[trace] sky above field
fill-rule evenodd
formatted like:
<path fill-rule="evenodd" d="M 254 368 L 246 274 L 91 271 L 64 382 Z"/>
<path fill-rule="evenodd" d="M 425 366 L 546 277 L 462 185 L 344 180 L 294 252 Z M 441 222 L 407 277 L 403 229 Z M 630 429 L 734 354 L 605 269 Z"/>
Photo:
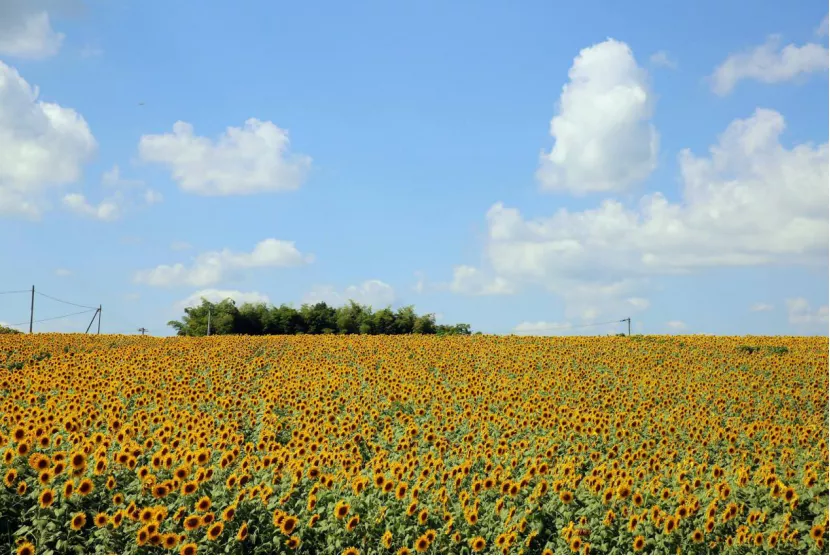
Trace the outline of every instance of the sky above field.
<path fill-rule="evenodd" d="M 631 317 L 632 333 L 828 334 L 828 35 L 826 1 L 575 2 L 360 2 L 4 0 L 0 3 L 0 292 L 31 289 L 82 306 L 103 307 L 101 332 L 172 334 L 166 323 L 200 298 L 287 303 L 359 301 L 375 307 L 413 305 L 418 313 L 436 313 L 439 323 L 469 322 L 474 330 L 502 334 L 602 334 L 625 331 L 625 324 L 599 324 Z M 29 293 L 0 293 L 0 321 L 28 329 Z M 84 332 L 92 312 L 34 324 L 35 331 Z M 86 310 L 36 295 L 35 321 Z"/>

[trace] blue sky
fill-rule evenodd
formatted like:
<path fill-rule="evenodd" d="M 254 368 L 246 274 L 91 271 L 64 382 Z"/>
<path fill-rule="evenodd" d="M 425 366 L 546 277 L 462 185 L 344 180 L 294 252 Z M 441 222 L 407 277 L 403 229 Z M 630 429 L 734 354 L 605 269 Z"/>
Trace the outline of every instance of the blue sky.
<path fill-rule="evenodd" d="M 646 333 L 828 334 L 828 99 L 826 2 L 702 2 L 665 7 L 665 2 L 351 2 L 130 2 L 94 0 L 11 1 L 0 7 L 0 228 L 3 241 L 0 292 L 31 288 L 82 305 L 103 306 L 102 332 L 171 334 L 165 323 L 200 295 L 293 304 L 321 300 L 337 304 L 351 298 L 376 306 L 415 304 L 417 312 L 437 312 L 440 322 L 465 322 L 486 333 L 584 334 L 622 331 L 622 325 L 584 326 L 631 317 L 634 331 Z M 0 294 L 0 321 L 12 324 L 28 320 L 27 294 Z M 35 324 L 35 331 L 83 331 L 91 314 Z M 37 295 L 36 320 L 81 310 Z"/>

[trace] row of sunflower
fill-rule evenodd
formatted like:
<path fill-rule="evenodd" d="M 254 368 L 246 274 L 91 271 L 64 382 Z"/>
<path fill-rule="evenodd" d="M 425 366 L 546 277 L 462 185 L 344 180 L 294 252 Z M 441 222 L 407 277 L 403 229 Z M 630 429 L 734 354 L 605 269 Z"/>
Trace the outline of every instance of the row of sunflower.
<path fill-rule="evenodd" d="M 460 553 L 826 553 L 828 537 L 828 365 L 825 339 L 784 337 L 753 339 L 769 349 L 744 349 L 747 338 L 709 337 L 578 338 L 366 336 L 166 338 L 69 335 L 0 336 L 0 350 L 13 364 L 0 367 L 0 551 L 24 553 Z"/>

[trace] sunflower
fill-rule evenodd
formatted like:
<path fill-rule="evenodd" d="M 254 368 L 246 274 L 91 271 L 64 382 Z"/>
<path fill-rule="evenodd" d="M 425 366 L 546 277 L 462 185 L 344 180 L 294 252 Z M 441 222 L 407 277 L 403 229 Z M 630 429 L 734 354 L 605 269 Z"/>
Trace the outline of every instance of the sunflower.
<path fill-rule="evenodd" d="M 696 529 L 691 535 L 691 539 L 694 544 L 698 544 L 702 543 L 704 539 L 704 535 L 703 532 L 698 529 Z"/>
<path fill-rule="evenodd" d="M 118 528 L 123 520 L 124 515 L 122 511 L 120 510 L 115 512 L 111 518 L 111 522 L 114 528 Z"/>
<path fill-rule="evenodd" d="M 237 540 L 241 542 L 245 540 L 247 538 L 248 534 L 248 527 L 247 522 L 243 522 L 238 531 L 236 536 Z"/>
<path fill-rule="evenodd" d="M 566 490 L 562 490 L 559 495 L 560 500 L 565 504 L 570 504 L 573 500 L 573 494 L 569 491 Z"/>
<path fill-rule="evenodd" d="M 338 519 L 342 519 L 346 517 L 350 512 L 350 508 L 349 504 L 342 500 L 335 505 L 335 517 Z"/>
<path fill-rule="evenodd" d="M 33 544 L 29 542 L 22 542 L 17 548 L 16 554 L 21 555 L 31 555 L 35 554 L 35 548 Z"/>
<path fill-rule="evenodd" d="M 484 538 L 480 536 L 470 539 L 470 547 L 473 552 L 479 552 L 483 551 L 486 547 L 486 542 Z"/>
<path fill-rule="evenodd" d="M 296 517 L 290 515 L 285 517 L 281 524 L 280 529 L 283 534 L 287 536 L 291 535 L 297 525 L 298 521 Z"/>
<path fill-rule="evenodd" d="M 633 552 L 640 552 L 644 549 L 646 542 L 644 536 L 638 536 L 633 540 L 632 546 Z"/>
<path fill-rule="evenodd" d="M 180 555 L 189 556 L 197 554 L 197 547 L 196 543 L 187 543 L 182 546 L 180 550 Z"/>
<path fill-rule="evenodd" d="M 301 543 L 301 541 L 299 537 L 295 536 L 291 536 L 286 542 L 286 544 L 287 548 L 293 550 L 299 547 Z"/>
<path fill-rule="evenodd" d="M 348 521 L 346 526 L 346 530 L 350 532 L 354 530 L 359 523 L 360 520 L 359 515 L 354 515 Z"/>
<path fill-rule="evenodd" d="M 95 515 L 93 519 L 95 526 L 99 528 L 105 527 L 109 522 L 110 518 L 106 513 L 100 512 Z"/>
<path fill-rule="evenodd" d="M 198 500 L 195 506 L 197 511 L 201 512 L 205 512 L 209 510 L 211 506 L 211 500 L 209 496 L 204 496 Z"/>
<path fill-rule="evenodd" d="M 422 535 L 416 539 L 414 547 L 417 552 L 422 553 L 426 552 L 430 545 L 430 540 L 424 535 Z"/>
<path fill-rule="evenodd" d="M 823 526 L 819 524 L 811 526 L 813 527 L 810 530 L 810 536 L 814 541 L 818 541 L 823 539 L 825 531 Z"/>
<path fill-rule="evenodd" d="M 359 554 L 359 550 L 357 548 L 353 547 L 348 547 L 341 553 L 344 555 L 357 555 Z"/>
<path fill-rule="evenodd" d="M 86 522 L 86 514 L 83 512 L 79 512 L 74 514 L 71 520 L 70 526 L 72 530 L 78 531 L 85 526 Z"/>
<path fill-rule="evenodd" d="M 677 518 L 674 516 L 670 516 L 666 518 L 664 529 L 665 534 L 671 534 L 677 527 Z"/>
<path fill-rule="evenodd" d="M 182 496 L 186 496 L 195 493 L 198 488 L 198 483 L 195 481 L 189 481 L 182 484 L 181 488 L 181 492 Z"/>
<path fill-rule="evenodd" d="M 382 536 L 381 538 L 381 542 L 383 546 L 387 549 L 391 548 L 393 538 L 392 535 L 391 531 L 387 530 Z"/>
<path fill-rule="evenodd" d="M 4 483 L 6 487 L 11 488 L 15 482 L 17 478 L 18 474 L 16 469 L 12 468 L 7 471 L 4 478 Z"/>
<path fill-rule="evenodd" d="M 222 513 L 222 520 L 226 522 L 233 521 L 236 513 L 236 504 L 227 507 Z"/>
<path fill-rule="evenodd" d="M 170 550 L 174 548 L 179 542 L 178 534 L 173 533 L 164 534 L 162 540 L 162 545 L 165 549 Z"/>
<path fill-rule="evenodd" d="M 91 493 L 92 493 L 94 489 L 94 485 L 91 479 L 87 478 L 83 478 L 79 484 L 77 491 L 80 496 L 86 496 Z"/>
<path fill-rule="evenodd" d="M 73 452 L 70 457 L 69 460 L 71 467 L 75 470 L 82 470 L 86 468 L 86 455 L 82 452 Z"/>
<path fill-rule="evenodd" d="M 51 506 L 54 502 L 55 498 L 55 494 L 54 490 L 50 489 L 44 489 L 41 493 L 39 497 L 39 504 L 41 508 L 47 508 Z"/>
<path fill-rule="evenodd" d="M 191 531 L 196 529 L 200 527 L 201 523 L 201 518 L 197 515 L 191 515 L 186 517 L 184 521 L 183 526 L 186 531 Z"/>
<path fill-rule="evenodd" d="M 221 522 L 216 522 L 208 528 L 207 533 L 207 538 L 212 541 L 217 540 L 221 535 L 224 529 L 224 524 Z"/>

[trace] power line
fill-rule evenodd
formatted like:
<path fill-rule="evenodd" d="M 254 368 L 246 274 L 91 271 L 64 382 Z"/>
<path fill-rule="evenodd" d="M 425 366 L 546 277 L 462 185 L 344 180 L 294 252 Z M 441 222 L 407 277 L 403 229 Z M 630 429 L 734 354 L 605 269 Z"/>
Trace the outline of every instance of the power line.
<path fill-rule="evenodd" d="M 87 309 L 89 310 L 81 311 L 77 312 L 49 318 L 32 321 L 33 323 L 37 323 L 60 319 L 82 314 L 90 312 L 98 309 Z M 23 321 L 25 322 L 12 324 L 9 326 L 20 326 L 28 323 L 31 321 Z"/>
<path fill-rule="evenodd" d="M 4 291 L 0 292 L 0 294 L 9 294 L 24 293 L 28 293 L 31 291 L 29 290 L 15 290 L 13 291 Z"/>
<path fill-rule="evenodd" d="M 43 293 L 38 291 L 36 294 L 62 303 L 82 308 L 93 310 L 98 309 L 95 307 L 91 307 L 78 304 L 59 299 L 49 295 Z"/>

